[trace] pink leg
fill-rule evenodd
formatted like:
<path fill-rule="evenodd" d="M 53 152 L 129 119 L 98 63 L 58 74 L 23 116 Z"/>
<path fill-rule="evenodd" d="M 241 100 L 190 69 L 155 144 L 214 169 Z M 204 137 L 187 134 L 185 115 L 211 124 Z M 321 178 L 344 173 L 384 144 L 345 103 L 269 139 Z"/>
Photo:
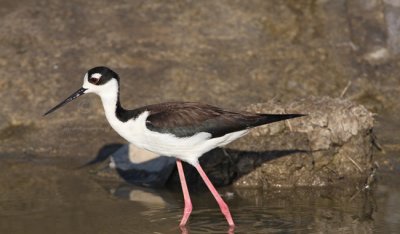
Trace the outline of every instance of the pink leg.
<path fill-rule="evenodd" d="M 223 200 L 205 173 L 200 165 L 201 164 L 198 164 L 195 166 L 200 175 L 207 186 L 213 195 L 220 207 L 221 211 L 224 215 L 229 225 L 229 226 L 233 227 L 234 225 L 234 223 L 232 217 L 230 213 L 229 208 L 225 202 Z"/>
<path fill-rule="evenodd" d="M 183 169 L 181 160 L 178 160 L 177 158 L 176 162 L 180 179 L 182 189 L 184 197 L 184 211 L 183 216 L 180 223 L 180 226 L 185 226 L 192 211 L 192 204 L 187 186 L 185 177 Z"/>

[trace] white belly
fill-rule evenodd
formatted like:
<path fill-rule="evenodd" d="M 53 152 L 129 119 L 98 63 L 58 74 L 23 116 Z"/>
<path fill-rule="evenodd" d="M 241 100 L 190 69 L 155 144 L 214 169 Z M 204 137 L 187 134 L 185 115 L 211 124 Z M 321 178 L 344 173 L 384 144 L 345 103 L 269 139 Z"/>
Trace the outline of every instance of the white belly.
<path fill-rule="evenodd" d="M 146 120 L 148 116 L 149 112 L 145 112 L 134 119 L 124 123 L 116 120 L 114 121 L 109 121 L 114 130 L 129 142 L 137 146 L 161 155 L 175 157 L 194 165 L 198 163 L 198 158 L 202 156 L 205 153 L 217 147 L 223 146 L 246 134 L 249 130 L 244 130 L 227 134 L 217 138 L 211 138 L 211 133 L 201 132 L 189 137 L 183 138 L 179 138 L 171 134 L 160 133 L 151 131 L 146 127 Z"/>

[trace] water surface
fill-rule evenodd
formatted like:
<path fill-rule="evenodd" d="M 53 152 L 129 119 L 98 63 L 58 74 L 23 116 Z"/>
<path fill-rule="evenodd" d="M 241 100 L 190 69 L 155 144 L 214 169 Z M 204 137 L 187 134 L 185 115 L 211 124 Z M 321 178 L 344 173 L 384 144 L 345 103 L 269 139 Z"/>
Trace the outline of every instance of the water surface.
<path fill-rule="evenodd" d="M 0 164 L 0 183 L 2 190 L 0 197 L 0 233 L 182 233 L 332 233 L 398 233 L 400 229 L 400 191 L 398 175 L 379 173 L 379 182 L 373 189 L 363 191 L 356 188 L 339 188 L 278 190 L 263 191 L 250 189 L 244 190 L 235 190 L 230 187 L 219 189 L 229 205 L 237 227 L 233 230 L 229 229 L 210 193 L 206 191 L 191 192 L 194 208 L 187 230 L 181 230 L 178 226 L 182 212 L 183 204 L 181 191 L 173 189 L 149 189 L 118 182 L 100 181 L 84 170 L 76 170 L 74 160 L 56 159 L 14 157 L 3 157 Z"/>

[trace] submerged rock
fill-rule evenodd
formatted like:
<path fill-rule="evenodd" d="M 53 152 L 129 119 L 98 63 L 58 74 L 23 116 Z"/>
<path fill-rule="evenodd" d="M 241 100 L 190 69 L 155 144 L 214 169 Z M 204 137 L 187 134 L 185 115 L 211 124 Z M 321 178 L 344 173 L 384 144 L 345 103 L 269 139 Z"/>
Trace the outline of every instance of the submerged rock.
<path fill-rule="evenodd" d="M 160 187 L 164 186 L 174 168 L 175 164 L 175 159 L 170 157 L 163 156 L 159 157 L 159 155 L 143 149 L 141 149 L 131 144 L 125 145 L 118 150 L 112 154 L 112 162 L 111 167 L 116 168 L 120 176 L 130 183 L 147 187 Z"/>

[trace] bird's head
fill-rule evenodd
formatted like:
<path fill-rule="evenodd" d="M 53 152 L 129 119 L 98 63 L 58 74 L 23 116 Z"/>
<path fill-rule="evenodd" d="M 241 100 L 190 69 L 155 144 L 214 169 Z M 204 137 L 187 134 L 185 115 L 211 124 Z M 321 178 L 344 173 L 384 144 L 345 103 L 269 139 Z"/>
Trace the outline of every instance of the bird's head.
<path fill-rule="evenodd" d="M 111 92 L 115 92 L 115 86 L 118 86 L 119 81 L 119 77 L 117 73 L 106 67 L 95 67 L 91 69 L 85 74 L 83 83 L 82 88 L 85 89 L 85 93 L 95 93 L 101 96 Z"/>
<path fill-rule="evenodd" d="M 45 113 L 44 115 L 48 115 L 61 107 L 86 93 L 94 93 L 102 97 L 109 95 L 113 95 L 118 92 L 119 82 L 119 78 L 118 74 L 113 71 L 109 68 L 105 67 L 94 67 L 85 74 L 82 87 L 75 92 L 63 101 Z"/>

